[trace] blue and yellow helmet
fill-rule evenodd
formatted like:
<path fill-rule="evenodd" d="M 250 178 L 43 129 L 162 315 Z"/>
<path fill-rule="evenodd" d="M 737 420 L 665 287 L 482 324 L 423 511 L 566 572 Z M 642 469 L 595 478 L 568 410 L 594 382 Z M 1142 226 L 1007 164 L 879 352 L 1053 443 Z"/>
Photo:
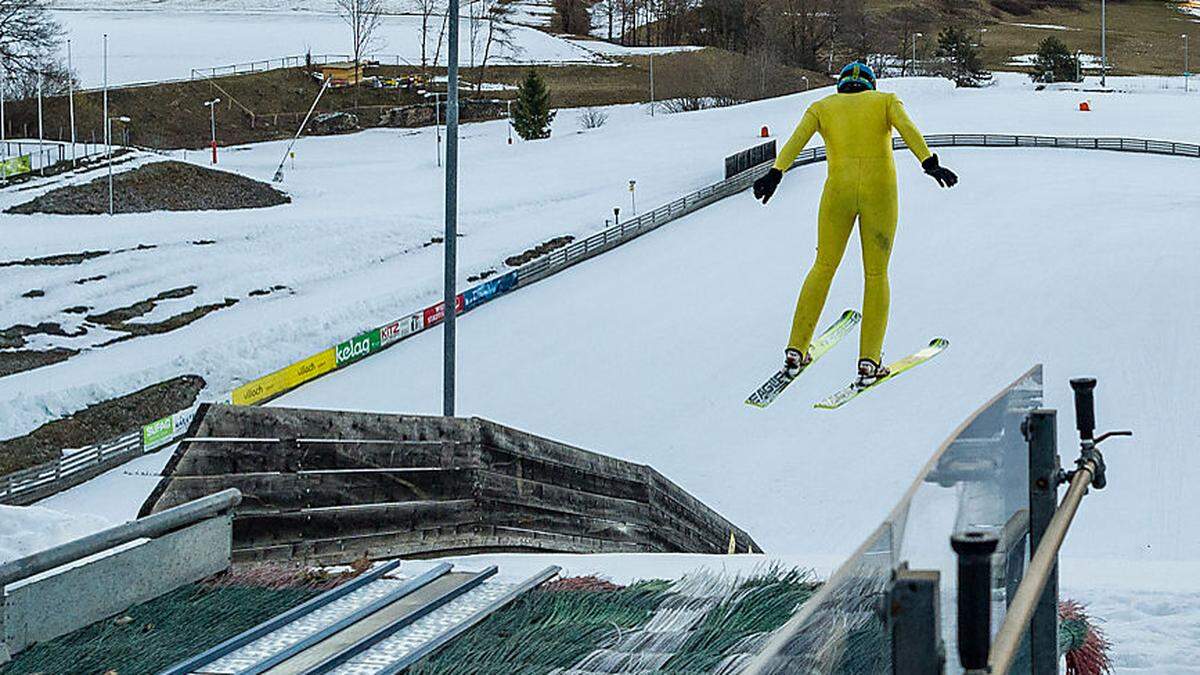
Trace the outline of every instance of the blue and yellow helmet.
<path fill-rule="evenodd" d="M 876 89 L 876 78 L 872 69 L 865 63 L 856 61 L 847 65 L 841 70 L 838 80 L 837 88 L 839 92 L 845 93 Z"/>

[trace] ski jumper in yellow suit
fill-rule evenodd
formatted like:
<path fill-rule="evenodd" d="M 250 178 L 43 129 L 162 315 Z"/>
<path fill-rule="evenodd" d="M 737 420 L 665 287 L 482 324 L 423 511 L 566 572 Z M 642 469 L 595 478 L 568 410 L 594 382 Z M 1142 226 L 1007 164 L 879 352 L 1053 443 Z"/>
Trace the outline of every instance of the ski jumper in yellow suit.
<path fill-rule="evenodd" d="M 927 144 L 895 94 L 872 90 L 833 94 L 812 104 L 779 154 L 773 166 L 784 173 L 816 132 L 824 139 L 828 161 L 828 175 L 819 205 L 817 257 L 805 280 L 796 307 L 788 347 L 806 354 L 856 219 L 859 223 L 865 282 L 859 357 L 879 364 L 888 319 L 890 298 L 888 266 L 898 219 L 897 183 L 892 144 L 892 129 L 897 130 L 917 160 L 923 163 L 932 156 Z"/>

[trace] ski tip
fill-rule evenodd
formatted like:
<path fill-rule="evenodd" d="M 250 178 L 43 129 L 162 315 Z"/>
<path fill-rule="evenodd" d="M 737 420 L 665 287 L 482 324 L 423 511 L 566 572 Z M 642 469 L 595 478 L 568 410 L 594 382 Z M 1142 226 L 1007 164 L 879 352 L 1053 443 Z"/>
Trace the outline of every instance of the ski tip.
<path fill-rule="evenodd" d="M 930 341 L 929 346 L 934 348 L 943 349 L 949 346 L 950 343 L 948 339 L 941 337 L 937 337 Z"/>
<path fill-rule="evenodd" d="M 852 308 L 848 308 L 841 314 L 841 319 L 846 320 L 852 320 L 856 321 L 861 320 L 862 316 L 860 312 Z"/>
<path fill-rule="evenodd" d="M 763 403 L 754 401 L 748 398 L 744 403 L 749 406 L 751 406 L 760 409 L 765 409 L 767 406 Z"/>

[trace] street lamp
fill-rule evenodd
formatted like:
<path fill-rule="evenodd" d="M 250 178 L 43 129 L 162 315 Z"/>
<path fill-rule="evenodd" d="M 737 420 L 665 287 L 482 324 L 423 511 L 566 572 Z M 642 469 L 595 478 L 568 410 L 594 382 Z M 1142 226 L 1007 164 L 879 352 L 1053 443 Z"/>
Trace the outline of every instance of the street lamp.
<path fill-rule="evenodd" d="M 211 132 L 212 164 L 217 164 L 217 144 L 215 130 L 215 112 L 216 104 L 220 103 L 221 99 L 219 97 L 209 101 L 205 101 L 204 106 L 210 108 L 211 118 Z"/>
<path fill-rule="evenodd" d="M 986 28 L 979 28 L 979 38 L 978 45 L 981 49 L 983 46 L 983 35 L 989 30 Z"/>
<path fill-rule="evenodd" d="M 808 78 L 805 76 L 801 76 L 802 81 L 803 79 L 804 85 L 804 91 L 808 91 L 810 87 Z"/>
<path fill-rule="evenodd" d="M 106 129 L 106 133 L 110 141 L 108 145 L 108 177 L 109 199 L 109 213 L 110 217 L 114 215 L 114 195 L 113 184 L 112 161 L 112 146 L 111 142 L 112 134 L 112 121 L 116 121 L 127 124 L 131 122 L 131 118 L 124 116 L 111 116 L 107 118 Z"/>

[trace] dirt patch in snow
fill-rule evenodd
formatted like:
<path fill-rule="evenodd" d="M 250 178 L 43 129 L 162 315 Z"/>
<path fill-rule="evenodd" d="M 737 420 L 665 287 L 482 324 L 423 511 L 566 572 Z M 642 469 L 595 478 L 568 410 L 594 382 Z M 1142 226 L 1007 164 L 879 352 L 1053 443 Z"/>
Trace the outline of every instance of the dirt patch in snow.
<path fill-rule="evenodd" d="M 575 238 L 569 235 L 556 237 L 525 251 L 518 255 L 508 257 L 505 261 L 505 264 L 511 267 L 518 267 L 558 249 L 564 247 L 573 242 Z"/>
<path fill-rule="evenodd" d="M 4 351 L 0 351 L 0 377 L 6 376 L 63 361 L 78 353 L 77 350 L 62 348 L 53 348 L 48 350 L 27 350 L 23 349 Z"/>
<path fill-rule="evenodd" d="M 95 404 L 70 416 L 46 423 L 29 434 L 0 442 L 0 475 L 57 459 L 64 448 L 76 448 L 115 438 L 143 425 L 190 406 L 196 399 L 205 382 L 200 376 L 186 375 L 162 382 L 124 396 Z"/>
<path fill-rule="evenodd" d="M 110 344 L 139 336 L 166 333 L 187 325 L 210 313 L 234 305 L 239 301 L 235 298 L 226 298 L 222 301 L 198 306 L 158 322 L 133 322 L 133 320 L 150 313 L 161 301 L 188 297 L 194 293 L 196 286 L 185 286 L 161 292 L 150 298 L 126 306 L 87 316 L 89 321 L 127 334 L 106 343 Z"/>
<path fill-rule="evenodd" d="M 161 211 L 194 211 L 262 208 L 290 203 L 290 197 L 267 184 L 236 174 L 206 168 L 178 161 L 160 161 L 121 173 L 114 177 L 115 212 L 138 213 Z M 5 213 L 20 214 L 45 213 L 63 215 L 104 214 L 108 209 L 108 183 L 103 177 L 83 184 L 67 186 L 50 191 L 30 201 L 7 209 Z"/>

